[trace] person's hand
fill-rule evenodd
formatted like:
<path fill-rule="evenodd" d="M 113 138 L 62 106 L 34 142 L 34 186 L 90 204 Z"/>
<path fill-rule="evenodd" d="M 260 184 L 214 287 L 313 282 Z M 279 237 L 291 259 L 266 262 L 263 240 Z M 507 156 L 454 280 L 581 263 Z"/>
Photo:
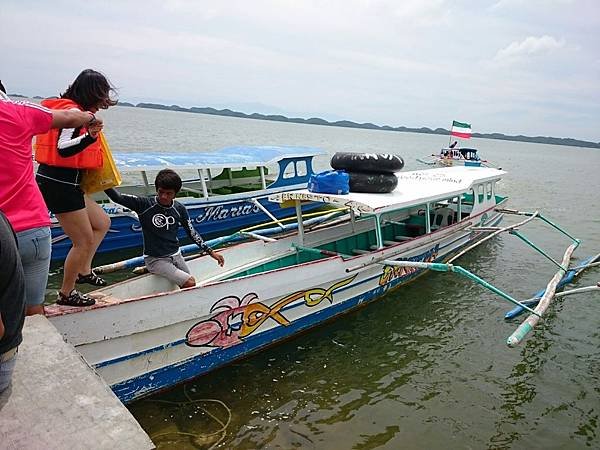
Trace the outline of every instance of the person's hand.
<path fill-rule="evenodd" d="M 217 261 L 217 262 L 220 267 L 223 267 L 225 261 L 223 256 L 219 253 L 217 253 L 213 251 L 211 251 L 210 256 Z"/>
<path fill-rule="evenodd" d="M 98 121 L 97 121 L 92 124 L 88 126 L 88 132 L 93 138 L 97 137 L 99 132 L 103 129 L 103 123 Z"/>
<path fill-rule="evenodd" d="M 98 124 L 102 125 L 103 124 L 103 120 L 101 116 L 95 114 L 90 111 L 86 111 L 89 117 L 89 121 L 87 123 L 88 126 L 90 126 L 94 124 Z"/>

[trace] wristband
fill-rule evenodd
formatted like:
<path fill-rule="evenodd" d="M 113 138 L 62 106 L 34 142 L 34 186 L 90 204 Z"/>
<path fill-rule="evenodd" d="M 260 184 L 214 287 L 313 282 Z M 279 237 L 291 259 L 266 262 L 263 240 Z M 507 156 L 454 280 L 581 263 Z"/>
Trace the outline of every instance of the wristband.
<path fill-rule="evenodd" d="M 97 120 L 94 114 L 94 113 L 88 111 L 88 113 L 92 116 L 87 124 L 89 126 L 97 122 Z"/>

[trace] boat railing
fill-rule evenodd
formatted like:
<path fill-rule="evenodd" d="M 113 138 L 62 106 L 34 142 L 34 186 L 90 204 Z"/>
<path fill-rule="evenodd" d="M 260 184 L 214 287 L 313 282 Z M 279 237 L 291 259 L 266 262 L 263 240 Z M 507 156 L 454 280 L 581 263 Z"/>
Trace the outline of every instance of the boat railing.
<path fill-rule="evenodd" d="M 280 219 L 278 221 L 285 223 L 283 231 L 280 226 L 272 227 L 275 223 L 271 221 L 248 227 L 230 235 L 217 238 L 205 241 L 212 248 L 217 248 L 220 246 L 256 237 L 243 233 L 250 233 L 263 236 L 276 235 L 293 232 L 298 226 L 297 222 L 285 224 L 287 222 L 296 221 L 296 216 Z M 325 210 L 306 213 L 301 217 L 309 219 L 304 224 L 306 230 L 310 230 L 316 226 L 326 224 L 331 220 L 341 218 L 347 214 L 347 208 L 336 208 Z M 130 270 L 144 265 L 144 260 L 142 256 L 138 256 L 124 260 L 96 267 L 93 269 L 96 274 L 104 274 L 111 273 L 123 270 Z M 199 249 L 196 244 L 190 244 L 179 247 L 182 255 L 190 255 L 198 253 Z"/>

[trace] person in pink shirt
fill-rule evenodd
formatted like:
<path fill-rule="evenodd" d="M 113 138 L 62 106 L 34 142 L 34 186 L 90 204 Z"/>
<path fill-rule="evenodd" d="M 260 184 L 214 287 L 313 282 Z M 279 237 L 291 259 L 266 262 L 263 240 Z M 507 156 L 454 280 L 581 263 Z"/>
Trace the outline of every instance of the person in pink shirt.
<path fill-rule="evenodd" d="M 34 178 L 32 151 L 32 139 L 34 135 L 45 133 L 52 128 L 76 128 L 93 123 L 97 126 L 102 126 L 102 121 L 91 112 L 75 110 L 50 110 L 39 105 L 25 102 L 12 102 L 5 94 L 2 87 L 0 91 L 0 156 L 3 162 L 0 174 L 0 209 L 8 218 L 17 235 L 19 250 L 25 274 L 27 314 L 43 314 L 44 310 L 43 305 L 49 269 L 51 248 L 50 221 L 48 210 Z"/>

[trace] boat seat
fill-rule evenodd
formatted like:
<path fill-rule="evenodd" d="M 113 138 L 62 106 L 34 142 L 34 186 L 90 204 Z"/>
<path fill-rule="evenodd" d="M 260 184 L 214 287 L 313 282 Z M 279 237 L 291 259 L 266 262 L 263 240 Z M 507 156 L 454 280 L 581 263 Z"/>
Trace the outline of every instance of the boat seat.
<path fill-rule="evenodd" d="M 353 248 L 352 253 L 356 255 L 360 255 L 368 253 L 370 253 L 370 251 L 366 250 L 358 249 L 354 249 Z"/>
<path fill-rule="evenodd" d="M 433 218 L 431 224 L 431 229 L 434 230 L 445 227 L 450 226 L 453 222 L 454 216 L 454 212 L 451 208 L 445 207 L 435 209 Z"/>
<path fill-rule="evenodd" d="M 413 239 L 413 237 L 398 235 L 393 238 L 397 241 L 405 241 Z"/>
<path fill-rule="evenodd" d="M 386 247 L 398 244 L 397 243 L 396 241 L 391 241 L 385 240 L 383 241 L 384 247 Z M 376 244 L 369 246 L 370 250 L 377 250 L 378 248 L 378 246 Z"/>

